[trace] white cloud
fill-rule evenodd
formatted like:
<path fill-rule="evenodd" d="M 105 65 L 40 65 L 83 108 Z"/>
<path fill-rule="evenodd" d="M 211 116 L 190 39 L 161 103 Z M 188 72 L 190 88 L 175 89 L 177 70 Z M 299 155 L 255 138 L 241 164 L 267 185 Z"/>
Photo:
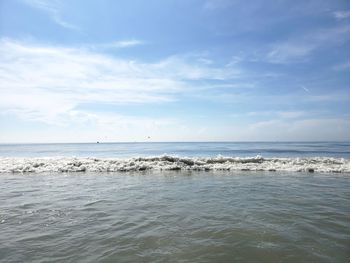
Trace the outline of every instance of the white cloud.
<path fill-rule="evenodd" d="M 145 42 L 140 40 L 134 39 L 130 39 L 128 40 L 124 40 L 116 41 L 108 43 L 96 44 L 86 46 L 93 49 L 105 49 L 118 48 L 116 49 L 123 48 L 127 48 L 142 45 L 146 44 L 145 43 Z"/>
<path fill-rule="evenodd" d="M 3 113 L 12 113 L 26 119 L 45 122 L 50 124 L 61 123 L 68 123 L 72 120 L 68 117 L 82 104 L 93 103 L 98 105 L 109 104 L 129 104 L 162 103 L 176 100 L 177 94 L 188 92 L 192 89 L 196 89 L 195 80 L 217 79 L 221 80 L 234 78 L 238 73 L 231 68 L 217 68 L 204 64 L 195 64 L 185 57 L 174 56 L 154 63 L 146 63 L 113 57 L 104 55 L 81 48 L 70 48 L 23 43 L 3 38 L 0 42 L 0 107 Z"/>
<path fill-rule="evenodd" d="M 118 41 L 111 43 L 111 46 L 118 48 L 129 47 L 143 44 L 143 42 L 139 40 L 137 40 L 133 39 L 135 40 L 130 40 Z"/>
<path fill-rule="evenodd" d="M 234 79 L 240 77 L 242 73 L 239 69 L 231 67 L 225 67 L 221 68 L 217 67 L 212 67 L 209 63 L 204 63 L 200 60 L 196 59 L 198 63 L 194 64 L 190 61 L 194 61 L 193 56 L 171 56 L 157 63 L 155 63 L 151 69 L 157 71 L 161 75 L 175 78 L 179 79 L 198 80 L 202 79 L 203 80 L 207 79 L 216 80 L 223 80 Z"/>
<path fill-rule="evenodd" d="M 333 12 L 333 16 L 337 19 L 339 20 L 344 19 L 350 18 L 350 10 L 341 10 L 343 11 L 339 11 Z"/>
<path fill-rule="evenodd" d="M 62 2 L 59 0 L 23 0 L 24 2 L 33 7 L 43 11 L 47 13 L 55 23 L 65 28 L 73 30 L 79 30 L 79 27 L 68 22 L 63 19 L 62 16 L 61 12 L 62 6 Z"/>

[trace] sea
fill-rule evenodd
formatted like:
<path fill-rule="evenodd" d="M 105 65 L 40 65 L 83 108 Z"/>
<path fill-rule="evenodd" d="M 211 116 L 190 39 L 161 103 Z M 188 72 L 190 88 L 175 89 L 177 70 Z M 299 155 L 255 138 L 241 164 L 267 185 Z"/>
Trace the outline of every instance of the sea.
<path fill-rule="evenodd" d="M 350 256 L 350 142 L 183 142 L 101 143 L 37 144 L 0 144 L 0 262 L 349 262 Z"/>

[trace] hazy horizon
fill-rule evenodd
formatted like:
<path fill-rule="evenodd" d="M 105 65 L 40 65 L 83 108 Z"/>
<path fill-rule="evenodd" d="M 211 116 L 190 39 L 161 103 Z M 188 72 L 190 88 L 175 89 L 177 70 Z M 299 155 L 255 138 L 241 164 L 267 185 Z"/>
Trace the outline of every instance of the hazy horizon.
<path fill-rule="evenodd" d="M 335 141 L 337 140 L 330 141 L 332 140 L 324 141 L 152 141 L 148 141 L 144 140 L 146 141 L 95 141 L 75 142 L 71 142 L 67 141 L 57 142 L 53 141 L 49 142 L 0 142 L 1 145 L 14 144 L 22 145 L 31 144 L 104 144 L 102 143 L 109 144 L 116 144 L 141 143 L 139 144 L 146 143 L 151 143 L 149 144 L 156 143 L 209 143 L 238 143 L 236 144 L 243 143 L 249 143 L 247 144 L 254 143 L 273 143 L 271 144 L 277 143 L 275 144 L 282 143 L 316 143 L 314 144 L 321 143 L 349 143 L 350 141 Z"/>

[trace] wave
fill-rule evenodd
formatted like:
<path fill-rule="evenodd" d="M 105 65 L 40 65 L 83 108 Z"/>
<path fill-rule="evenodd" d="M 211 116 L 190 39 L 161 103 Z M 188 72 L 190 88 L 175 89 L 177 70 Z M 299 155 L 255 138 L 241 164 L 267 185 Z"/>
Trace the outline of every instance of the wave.
<path fill-rule="evenodd" d="M 265 158 L 260 156 L 250 157 L 226 157 L 222 156 L 212 157 L 182 157 L 164 155 L 152 157 L 141 157 L 125 159 L 109 158 L 73 157 L 57 157 L 35 158 L 0 158 L 0 173 L 32 173 L 55 172 L 125 172 L 129 171 L 162 170 L 180 170 L 203 171 L 216 171 L 220 170 L 235 171 L 282 171 L 305 172 L 321 172 L 350 173 L 350 160 L 342 158 L 319 157 L 273 158 Z"/>

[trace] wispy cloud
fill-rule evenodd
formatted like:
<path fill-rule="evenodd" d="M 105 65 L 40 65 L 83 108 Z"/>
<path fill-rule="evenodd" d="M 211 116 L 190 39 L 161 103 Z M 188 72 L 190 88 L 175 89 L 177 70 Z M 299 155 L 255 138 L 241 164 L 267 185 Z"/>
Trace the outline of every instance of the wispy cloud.
<path fill-rule="evenodd" d="M 62 17 L 61 8 L 62 10 L 62 2 L 59 0 L 23 0 L 24 2 L 33 7 L 43 11 L 47 13 L 55 23 L 65 28 L 73 30 L 80 30 L 80 28 L 79 27 L 68 22 Z"/>
<path fill-rule="evenodd" d="M 129 40 L 112 41 L 114 42 L 96 44 L 84 45 L 85 46 L 89 48 L 96 49 L 111 49 L 116 48 L 116 49 L 133 47 L 143 45 L 145 44 L 145 42 L 140 40 L 134 39 L 127 39 Z"/>
<path fill-rule="evenodd" d="M 322 29 L 309 33 L 302 35 L 298 35 L 289 39 L 285 41 L 279 42 L 271 45 L 270 50 L 265 58 L 266 61 L 273 63 L 278 63 L 283 64 L 287 63 L 304 62 L 315 50 L 326 47 L 334 46 L 342 44 L 350 38 L 349 34 L 350 30 L 350 26 L 346 25 L 326 29 Z"/>
<path fill-rule="evenodd" d="M 350 18 L 350 10 L 341 10 L 343 11 L 339 11 L 333 12 L 333 16 L 337 19 L 340 20 Z"/>
<path fill-rule="evenodd" d="M 277 44 L 273 46 L 271 51 L 268 53 L 267 58 L 269 62 L 276 63 L 283 63 L 294 62 L 298 60 L 302 59 L 315 49 L 315 45 L 314 44 L 304 43 L 298 43 L 287 42 L 283 43 Z"/>
<path fill-rule="evenodd" d="M 304 91 L 309 93 L 311 91 L 309 89 L 304 86 L 301 86 L 301 87 Z"/>
<path fill-rule="evenodd" d="M 350 120 L 343 118 L 306 118 L 293 120 L 274 119 L 254 123 L 245 128 L 245 137 L 249 140 L 261 140 L 276 141 L 283 140 L 298 141 L 302 140 L 313 141 L 317 140 L 322 141 L 332 138 L 335 140 L 349 140 L 350 138 L 348 131 L 350 128 Z"/>
<path fill-rule="evenodd" d="M 312 95 L 308 96 L 303 99 L 304 101 L 315 102 L 341 102 L 348 101 L 350 100 L 350 96 L 348 93 L 342 94 L 338 92 L 339 93 L 335 93 L 331 92 L 328 94 Z"/>
<path fill-rule="evenodd" d="M 132 39 L 134 40 L 129 40 L 117 41 L 110 44 L 111 46 L 119 48 L 135 46 L 144 44 L 144 42 L 141 42 L 143 41 Z"/>
<path fill-rule="evenodd" d="M 231 68 L 218 68 L 205 64 L 195 63 L 185 57 L 173 56 L 154 63 L 147 63 L 108 56 L 84 49 L 31 44 L 13 41 L 8 39 L 1 39 L 0 44 L 0 106 L 2 111 L 14 113 L 21 117 L 41 121 L 52 124 L 59 122 L 69 121 L 69 117 L 82 103 L 109 104 L 139 104 L 171 102 L 177 99 L 177 94 L 187 93 L 192 89 L 196 89 L 196 84 L 192 81 L 201 80 L 224 80 L 234 78 L 237 72 Z"/>
<path fill-rule="evenodd" d="M 346 62 L 340 63 L 338 64 L 333 66 L 332 69 L 338 71 L 349 70 L 350 68 L 350 60 L 348 61 L 344 61 Z"/>
<path fill-rule="evenodd" d="M 296 119 L 306 115 L 306 112 L 300 111 L 256 111 L 252 112 L 247 112 L 245 115 L 253 117 L 268 117 L 270 120 L 271 118 L 278 119 Z"/>

